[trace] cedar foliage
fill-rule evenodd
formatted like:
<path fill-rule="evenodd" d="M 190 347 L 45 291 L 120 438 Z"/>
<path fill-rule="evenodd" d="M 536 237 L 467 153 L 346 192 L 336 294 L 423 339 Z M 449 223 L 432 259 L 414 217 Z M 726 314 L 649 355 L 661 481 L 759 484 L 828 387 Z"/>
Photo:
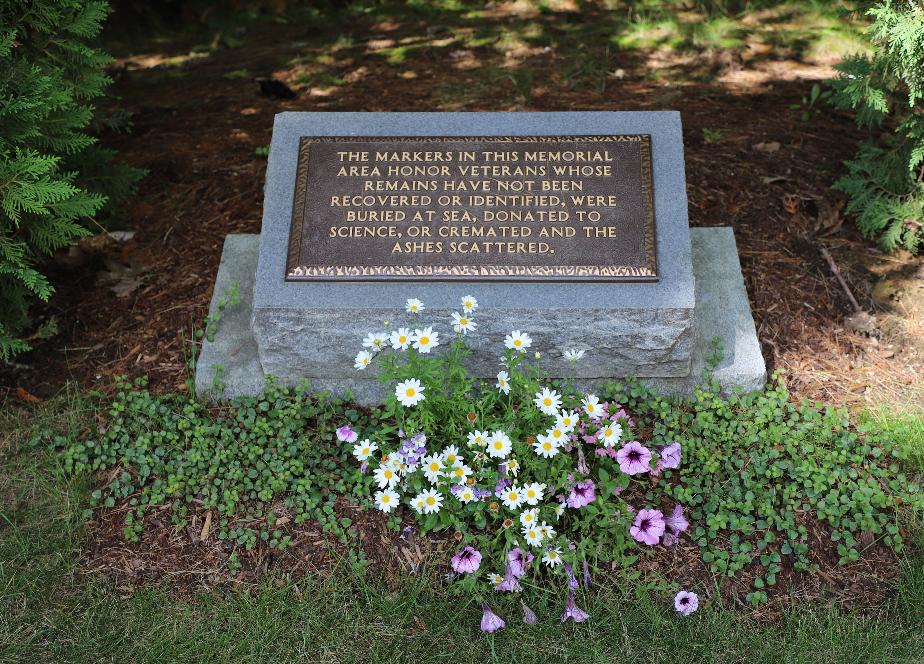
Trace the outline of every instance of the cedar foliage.
<path fill-rule="evenodd" d="M 855 157 L 846 163 L 847 171 L 833 186 L 848 195 L 847 212 L 855 216 L 860 230 L 868 237 L 875 238 L 882 248 L 890 251 L 901 246 L 915 253 L 924 241 L 924 0 L 876 0 L 860 6 L 872 22 L 868 30 L 874 49 L 872 56 L 854 55 L 838 65 L 839 75 L 831 83 L 833 90 L 832 101 L 838 108 L 855 110 L 857 126 L 873 129 L 877 134 L 861 144 Z"/>
<path fill-rule="evenodd" d="M 106 209 L 109 202 L 130 192 L 142 171 L 110 164 L 113 152 L 99 147 L 89 130 L 95 111 L 89 101 L 101 95 L 110 81 L 104 70 L 111 58 L 87 43 L 98 34 L 110 7 L 106 2 L 89 0 L 0 0 L 0 361 L 30 348 L 22 334 L 29 324 L 28 309 L 37 298 L 47 301 L 54 288 L 40 271 L 41 261 L 89 232 L 87 226 Z M 124 118 L 117 118 L 108 124 L 116 128 L 125 126 Z"/>

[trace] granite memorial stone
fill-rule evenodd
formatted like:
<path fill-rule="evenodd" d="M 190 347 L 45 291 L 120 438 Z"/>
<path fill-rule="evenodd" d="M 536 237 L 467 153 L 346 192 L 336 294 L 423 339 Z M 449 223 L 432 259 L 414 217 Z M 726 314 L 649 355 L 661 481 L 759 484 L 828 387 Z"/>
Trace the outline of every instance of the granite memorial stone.
<path fill-rule="evenodd" d="M 637 376 L 667 391 L 688 392 L 701 374 L 711 338 L 722 337 L 726 355 L 715 373 L 726 388 L 759 389 L 766 378 L 730 229 L 695 229 L 692 245 L 688 222 L 680 115 L 674 112 L 582 112 L 578 113 L 286 113 L 277 115 L 268 163 L 262 231 L 259 236 L 228 236 L 216 285 L 213 308 L 227 285 L 238 283 L 242 309 L 221 322 L 214 341 L 204 343 L 196 376 L 197 392 L 209 392 L 216 365 L 223 366 L 224 396 L 256 392 L 267 374 L 291 384 L 307 378 L 317 389 L 352 390 L 358 401 L 371 403 L 385 393 L 371 371 L 355 372 L 352 362 L 364 336 L 389 322 L 400 326 L 408 297 L 425 302 L 427 322 L 446 327 L 463 294 L 479 300 L 473 371 L 487 379 L 496 375 L 499 343 L 513 329 L 528 331 L 553 376 L 571 375 L 572 365 L 561 356 L 567 348 L 586 348 L 589 356 L 576 365 L 577 381 L 589 386 L 616 377 Z"/>

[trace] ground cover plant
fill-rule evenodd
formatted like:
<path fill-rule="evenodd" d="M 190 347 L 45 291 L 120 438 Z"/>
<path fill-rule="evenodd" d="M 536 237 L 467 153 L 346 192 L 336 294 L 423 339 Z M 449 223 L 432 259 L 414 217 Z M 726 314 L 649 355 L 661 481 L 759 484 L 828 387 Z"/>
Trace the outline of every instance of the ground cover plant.
<path fill-rule="evenodd" d="M 781 382 L 761 393 L 722 398 L 708 381 L 686 402 L 663 398 L 637 384 L 612 385 L 597 395 L 576 391 L 569 381 L 553 385 L 545 378 L 527 331 L 513 331 L 497 343 L 504 363 L 494 382 L 485 385 L 467 373 L 468 337 L 477 333 L 476 299 L 467 297 L 451 320 L 426 326 L 418 317 L 424 303 L 410 299 L 406 320 L 367 335 L 354 367 L 363 372 L 376 363 L 392 394 L 381 408 L 361 409 L 329 396 L 312 394 L 308 385 L 290 389 L 271 382 L 262 396 L 236 399 L 219 409 L 182 395 L 151 395 L 142 381 L 121 384 L 106 414 L 86 437 L 56 436 L 68 472 L 95 472 L 94 505 L 122 518 L 120 538 L 143 543 L 150 513 L 166 508 L 174 531 L 206 513 L 213 538 L 226 543 L 221 563 L 227 580 L 265 557 L 266 550 L 283 552 L 298 539 L 297 526 L 312 521 L 351 550 L 368 523 L 341 509 L 345 499 L 359 510 L 384 513 L 379 525 L 393 532 L 392 545 L 413 531 L 441 542 L 429 562 L 447 574 L 453 592 L 485 603 L 485 631 L 498 629 L 501 619 L 486 606 L 500 595 L 537 587 L 561 595 L 562 619 L 585 620 L 574 593 L 600 579 L 658 578 L 663 597 L 677 595 L 678 610 L 688 608 L 679 592 L 695 590 L 707 597 L 724 593 L 756 607 L 767 602 L 780 584 L 883 554 L 893 567 L 871 575 L 870 583 L 890 585 L 908 533 L 899 516 L 923 509 L 918 486 L 902 467 L 913 455 L 870 423 L 854 426 L 844 411 L 791 402 Z M 679 543 L 691 544 L 705 572 L 673 578 L 658 573 L 659 557 Z M 346 554 L 360 570 L 371 563 L 364 552 Z M 571 362 L 592 361 L 593 349 L 570 352 Z M 720 578 L 746 580 L 723 589 Z"/>

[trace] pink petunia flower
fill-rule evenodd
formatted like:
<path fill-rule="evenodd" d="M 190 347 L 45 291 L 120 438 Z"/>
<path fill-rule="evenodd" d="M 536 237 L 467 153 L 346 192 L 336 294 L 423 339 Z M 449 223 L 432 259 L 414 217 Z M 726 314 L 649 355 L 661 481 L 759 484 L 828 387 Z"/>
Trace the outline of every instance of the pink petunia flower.
<path fill-rule="evenodd" d="M 677 441 L 659 450 L 659 466 L 664 469 L 674 469 L 679 467 L 681 462 L 681 446 Z"/>
<path fill-rule="evenodd" d="M 637 513 L 633 524 L 630 529 L 631 536 L 637 541 L 652 546 L 658 543 L 665 530 L 665 524 L 663 515 L 659 510 L 643 509 Z"/>
<path fill-rule="evenodd" d="M 635 475 L 649 471 L 650 461 L 652 457 L 651 451 L 636 441 L 631 441 L 621 447 L 616 456 L 621 471 L 629 475 Z"/>
<path fill-rule="evenodd" d="M 674 607 L 682 616 L 687 616 L 694 612 L 698 609 L 698 596 L 696 593 L 687 591 L 681 591 L 676 594 L 674 601 Z"/>
<path fill-rule="evenodd" d="M 493 633 L 504 628 L 506 625 L 505 621 L 491 610 L 487 603 L 482 603 L 483 615 L 480 627 L 482 632 Z"/>
<path fill-rule="evenodd" d="M 518 547 L 516 547 L 508 552 L 507 556 L 509 564 L 508 567 L 511 571 L 514 577 L 518 579 L 524 576 L 528 567 L 534 559 L 534 555 L 528 551 L 524 551 Z"/>
<path fill-rule="evenodd" d="M 538 619 L 534 611 L 531 610 L 526 604 L 521 601 L 521 605 L 523 612 L 523 617 L 522 619 L 524 623 L 531 625 L 537 625 Z"/>
<path fill-rule="evenodd" d="M 522 591 L 522 587 L 519 582 L 519 578 L 513 571 L 512 565 L 508 564 L 506 567 L 503 581 L 495 587 L 495 591 L 500 592 L 518 592 Z"/>
<path fill-rule="evenodd" d="M 341 442 L 354 443 L 358 438 L 358 434 L 348 425 L 344 425 L 336 430 L 336 436 Z"/>
<path fill-rule="evenodd" d="M 451 565 L 454 571 L 458 573 L 473 573 L 479 568 L 482 558 L 482 554 L 477 550 L 470 546 L 466 546 L 451 559 Z"/>
<path fill-rule="evenodd" d="M 567 603 L 561 618 L 561 622 L 566 622 L 569 618 L 578 623 L 586 620 L 591 616 L 576 606 L 574 592 L 569 592 Z"/>
<path fill-rule="evenodd" d="M 672 546 L 678 542 L 680 533 L 684 532 L 689 527 L 689 523 L 685 517 L 681 505 L 676 505 L 670 515 L 664 518 L 665 528 L 663 544 L 668 547 Z"/>
<path fill-rule="evenodd" d="M 567 506 L 576 509 L 586 506 L 595 500 L 595 486 L 593 480 L 587 479 L 574 485 L 567 499 Z"/>

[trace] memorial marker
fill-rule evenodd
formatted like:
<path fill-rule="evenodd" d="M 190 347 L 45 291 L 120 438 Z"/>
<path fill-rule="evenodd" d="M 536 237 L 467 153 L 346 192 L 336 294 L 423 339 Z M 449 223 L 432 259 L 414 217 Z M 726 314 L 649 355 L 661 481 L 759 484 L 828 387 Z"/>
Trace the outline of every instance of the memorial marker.
<path fill-rule="evenodd" d="M 283 113 L 276 117 L 267 168 L 261 235 L 235 235 L 227 237 L 210 310 L 217 317 L 221 299 L 229 289 L 237 289 L 241 304 L 223 308 L 215 339 L 204 341 L 197 365 L 196 390 L 205 394 L 219 376 L 226 396 L 258 393 L 270 374 L 287 385 L 309 380 L 314 389 L 351 390 L 353 400 L 373 404 L 386 393 L 373 368 L 359 372 L 352 367 L 363 338 L 371 332 L 427 324 L 451 337 L 452 314 L 465 294 L 478 298 L 478 331 L 465 339 L 474 352 L 467 362 L 474 375 L 494 384 L 499 344 L 513 330 L 527 331 L 552 378 L 572 378 L 580 388 L 631 375 L 666 392 L 689 393 L 705 371 L 713 337 L 722 338 L 725 356 L 712 375 L 725 387 L 759 388 L 766 377 L 731 228 L 688 228 L 681 116 L 675 112 L 557 112 L 553 113 Z M 420 299 L 427 306 L 420 321 L 403 312 L 408 298 Z M 567 349 L 586 349 L 586 359 L 574 365 L 563 356 Z"/>
<path fill-rule="evenodd" d="M 286 274 L 286 280 L 409 280 L 413 279 L 472 280 L 546 280 L 657 281 L 655 228 L 652 189 L 650 136 L 646 135 L 604 135 L 600 136 L 428 137 L 302 137 L 300 141 Z"/>

